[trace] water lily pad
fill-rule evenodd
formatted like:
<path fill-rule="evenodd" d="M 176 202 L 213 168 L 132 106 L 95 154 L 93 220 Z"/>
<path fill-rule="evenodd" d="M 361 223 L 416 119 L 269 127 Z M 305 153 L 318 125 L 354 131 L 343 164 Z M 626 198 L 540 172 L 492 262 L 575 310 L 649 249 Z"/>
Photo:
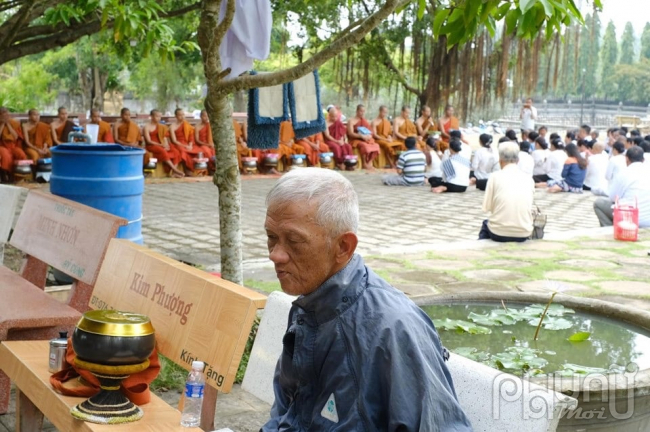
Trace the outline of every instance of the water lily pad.
<path fill-rule="evenodd" d="M 605 374 L 610 371 L 607 369 L 593 367 L 589 367 L 575 364 L 567 364 L 562 365 L 562 370 L 555 372 L 561 376 L 571 376 L 576 374 L 580 375 L 595 374 Z"/>
<path fill-rule="evenodd" d="M 463 333 L 463 332 L 471 334 L 489 334 L 492 332 L 489 328 L 481 326 L 471 322 L 462 320 L 455 320 L 446 318 L 441 320 L 433 320 L 435 327 L 439 330 L 455 331 Z"/>
<path fill-rule="evenodd" d="M 577 332 L 569 337 L 568 340 L 572 342 L 580 342 L 588 340 L 590 338 L 591 334 L 590 332 Z"/>
<path fill-rule="evenodd" d="M 485 362 L 490 358 L 489 354 L 483 351 L 479 351 L 477 348 L 471 347 L 458 347 L 453 350 L 454 353 L 463 357 L 479 362 Z"/>
<path fill-rule="evenodd" d="M 548 316 L 560 317 L 566 314 L 575 314 L 574 309 L 566 308 L 562 305 L 554 303 L 550 305 L 546 314 Z M 536 304 L 537 305 L 532 305 L 525 308 L 524 311 L 531 314 L 535 314 L 540 317 L 547 305 L 542 305 Z"/>
<path fill-rule="evenodd" d="M 548 364 L 547 360 L 538 356 L 539 351 L 528 347 L 508 347 L 505 352 L 494 354 L 491 358 L 492 361 L 497 368 L 501 370 L 508 370 L 517 372 L 524 371 L 529 371 L 532 369 L 541 369 Z"/>

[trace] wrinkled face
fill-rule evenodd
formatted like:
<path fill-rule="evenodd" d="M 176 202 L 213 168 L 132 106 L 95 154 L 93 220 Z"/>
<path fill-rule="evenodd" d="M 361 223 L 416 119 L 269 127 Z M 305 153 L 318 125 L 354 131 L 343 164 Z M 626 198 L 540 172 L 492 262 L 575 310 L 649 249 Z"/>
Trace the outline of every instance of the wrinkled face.
<path fill-rule="evenodd" d="M 181 110 L 175 112 L 175 118 L 180 122 L 182 122 L 184 119 L 184 112 Z"/>
<path fill-rule="evenodd" d="M 66 122 L 68 118 L 68 114 L 67 109 L 62 109 L 58 111 L 58 119 L 62 122 Z"/>
<path fill-rule="evenodd" d="M 388 109 L 384 107 L 380 109 L 379 114 L 380 118 L 386 118 L 388 115 Z"/>
<path fill-rule="evenodd" d="M 430 117 L 431 115 L 431 109 L 429 107 L 425 107 L 422 112 L 422 115 L 425 117 Z"/>
<path fill-rule="evenodd" d="M 131 111 L 127 110 L 122 113 L 121 114 L 121 119 L 122 121 L 127 123 L 130 122 L 130 112 Z"/>
<path fill-rule="evenodd" d="M 29 120 L 34 123 L 36 123 L 40 121 L 40 115 L 39 111 L 35 110 L 31 110 L 29 114 Z"/>
<path fill-rule="evenodd" d="M 101 121 L 101 117 L 99 111 L 92 111 L 91 114 L 91 123 L 97 124 Z"/>
<path fill-rule="evenodd" d="M 364 108 L 366 107 L 361 107 L 357 109 L 357 116 L 360 118 L 364 118 L 366 109 Z"/>
<path fill-rule="evenodd" d="M 454 115 L 454 108 L 449 106 L 445 112 L 445 113 L 447 117 L 450 117 Z"/>
<path fill-rule="evenodd" d="M 265 225 L 268 241 L 269 258 L 274 263 L 276 272 L 283 291 L 290 295 L 303 295 L 311 293 L 327 280 L 336 265 L 336 259 L 333 246 L 335 241 L 324 227 L 317 224 L 316 219 L 316 204 L 301 203 L 283 203 L 272 205 L 267 209 Z"/>
<path fill-rule="evenodd" d="M 202 113 L 201 111 L 201 117 L 200 117 L 202 122 L 204 123 L 208 123 L 209 122 L 209 118 L 207 112 L 203 111 Z"/>
<path fill-rule="evenodd" d="M 151 115 L 152 122 L 157 123 L 159 123 L 161 119 L 161 113 L 157 111 Z"/>

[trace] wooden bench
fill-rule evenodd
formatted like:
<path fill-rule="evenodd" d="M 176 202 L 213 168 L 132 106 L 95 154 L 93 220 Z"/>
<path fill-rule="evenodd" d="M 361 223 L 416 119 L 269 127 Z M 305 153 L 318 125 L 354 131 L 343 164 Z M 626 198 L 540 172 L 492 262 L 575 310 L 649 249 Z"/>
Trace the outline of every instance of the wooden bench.
<path fill-rule="evenodd" d="M 577 400 L 556 392 L 451 353 L 447 366 L 452 376 L 458 399 L 476 431 L 489 432 L 517 431 L 536 432 L 555 432 L 562 415 L 568 410 L 577 407 Z M 274 401 L 273 380 L 275 368 L 283 348 L 282 340 L 286 331 L 289 312 L 295 298 L 280 292 L 274 292 L 269 295 L 241 388 L 271 405 Z"/>
<path fill-rule="evenodd" d="M 0 341 L 10 340 L 49 339 L 58 335 L 58 331 L 72 329 L 87 306 L 89 298 L 110 239 L 115 236 L 119 227 L 126 224 L 126 220 L 63 198 L 38 191 L 31 191 L 28 195 L 16 224 L 10 244 L 28 255 L 20 275 L 0 265 Z M 44 291 L 49 265 L 75 279 L 66 305 L 47 295 Z M 7 412 L 10 383 L 0 365 L 0 414 Z"/>
<path fill-rule="evenodd" d="M 192 359 L 206 362 L 206 384 L 201 429 L 213 431 L 217 391 L 229 392 L 232 387 L 241 358 L 258 309 L 265 307 L 266 296 L 229 282 L 156 253 L 146 248 L 124 240 L 112 239 L 89 303 L 92 309 L 115 309 L 145 314 L 150 317 L 155 329 L 158 352 L 189 371 Z M 18 389 L 17 430 L 39 431 L 44 414 L 60 431 L 177 431 L 188 430 L 180 427 L 180 412 L 152 394 L 150 403 L 142 406 L 144 417 L 136 423 L 108 426 L 81 422 L 70 415 L 70 407 L 79 403 L 83 399 L 63 396 L 53 390 L 48 379 L 47 341 L 20 341 L 0 343 L 0 365 L 14 381 Z M 171 296 L 179 303 L 172 311 L 171 303 L 165 303 Z"/>

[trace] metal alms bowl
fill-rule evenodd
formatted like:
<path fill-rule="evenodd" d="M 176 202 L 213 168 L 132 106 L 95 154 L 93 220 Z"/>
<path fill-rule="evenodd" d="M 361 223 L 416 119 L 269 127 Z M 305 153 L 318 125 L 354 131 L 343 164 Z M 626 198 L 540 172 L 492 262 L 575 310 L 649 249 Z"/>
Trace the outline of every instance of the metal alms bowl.
<path fill-rule="evenodd" d="M 279 155 L 277 154 L 266 154 L 263 160 L 264 166 L 271 167 L 277 167 L 279 160 Z"/>
<path fill-rule="evenodd" d="M 322 154 L 319 159 L 320 163 L 323 164 L 329 164 L 332 162 L 332 158 L 330 155 L 326 155 Z"/>
<path fill-rule="evenodd" d="M 207 169 L 208 165 L 207 162 L 206 162 L 200 161 L 202 162 L 195 162 L 194 168 L 197 169 Z"/>
<path fill-rule="evenodd" d="M 73 348 L 78 358 L 88 362 L 103 365 L 125 365 L 138 364 L 147 360 L 154 350 L 155 344 L 155 332 L 150 320 L 147 316 L 143 315 L 112 310 L 95 310 L 86 312 L 79 321 L 72 335 Z"/>
<path fill-rule="evenodd" d="M 346 158 L 344 161 L 345 166 L 349 167 L 353 167 L 357 165 L 358 161 L 359 160 L 355 157 L 350 157 L 352 158 Z"/>
<path fill-rule="evenodd" d="M 32 172 L 31 166 L 29 165 L 15 165 L 14 168 L 14 173 L 19 174 L 31 174 Z"/>
<path fill-rule="evenodd" d="M 150 161 L 143 167 L 146 169 L 152 169 L 150 170 L 156 169 L 157 165 L 157 162 L 154 162 Z"/>
<path fill-rule="evenodd" d="M 256 158 L 242 158 L 242 163 L 244 167 L 251 168 L 256 168 L 257 166 L 257 162 Z"/>

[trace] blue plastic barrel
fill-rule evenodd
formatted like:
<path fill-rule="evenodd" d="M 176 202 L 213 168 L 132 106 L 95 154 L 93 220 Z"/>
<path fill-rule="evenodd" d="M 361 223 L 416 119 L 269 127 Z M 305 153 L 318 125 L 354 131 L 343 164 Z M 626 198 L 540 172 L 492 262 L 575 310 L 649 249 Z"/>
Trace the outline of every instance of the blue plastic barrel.
<path fill-rule="evenodd" d="M 52 148 L 52 173 L 50 181 L 50 189 L 52 193 L 123 218 L 128 220 L 128 225 L 118 229 L 117 237 L 129 240 L 139 244 L 143 244 L 142 227 L 142 196 L 144 191 L 143 160 L 144 150 L 115 144 L 83 144 L 63 144 Z"/>

